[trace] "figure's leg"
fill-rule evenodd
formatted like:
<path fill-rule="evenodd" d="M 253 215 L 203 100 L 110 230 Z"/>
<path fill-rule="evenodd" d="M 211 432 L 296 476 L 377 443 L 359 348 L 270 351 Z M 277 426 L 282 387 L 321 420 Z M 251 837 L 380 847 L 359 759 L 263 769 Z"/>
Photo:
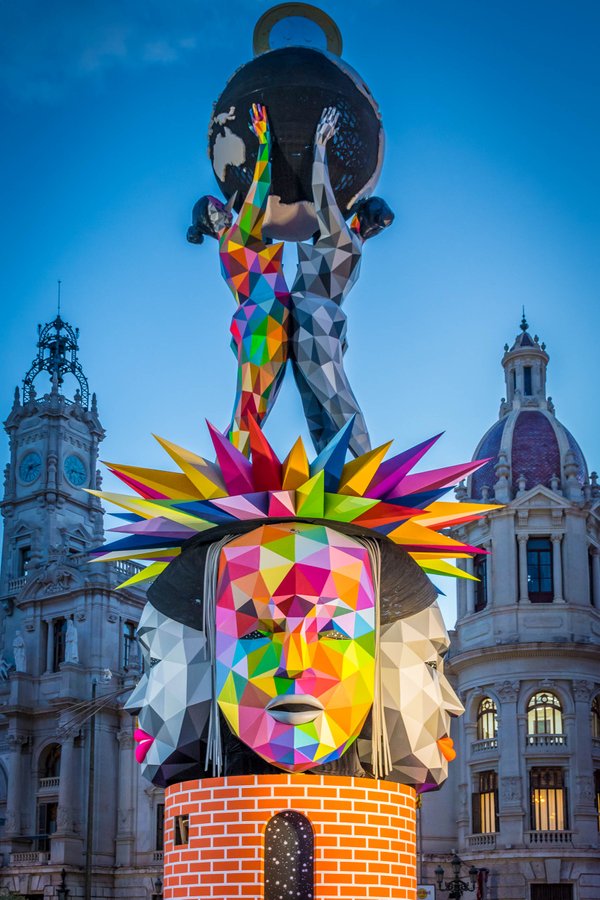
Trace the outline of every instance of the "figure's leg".
<path fill-rule="evenodd" d="M 343 364 L 343 350 L 346 334 L 346 316 L 337 304 L 320 300 L 313 303 L 307 297 L 299 301 L 294 298 L 292 342 L 293 346 L 294 372 L 315 446 L 318 452 L 331 440 L 351 417 L 356 416 L 350 446 L 351 452 L 357 456 L 371 449 L 367 428 L 359 406 L 348 381 Z"/>
<path fill-rule="evenodd" d="M 233 413 L 229 431 L 229 438 L 235 446 L 247 455 L 249 451 L 249 419 L 253 418 L 261 427 L 270 412 L 282 382 L 287 358 L 289 314 L 286 304 L 276 297 L 266 301 L 256 302 L 250 299 L 239 306 L 234 315 L 231 324 L 232 344 L 236 351 L 238 362 L 237 387 Z"/>

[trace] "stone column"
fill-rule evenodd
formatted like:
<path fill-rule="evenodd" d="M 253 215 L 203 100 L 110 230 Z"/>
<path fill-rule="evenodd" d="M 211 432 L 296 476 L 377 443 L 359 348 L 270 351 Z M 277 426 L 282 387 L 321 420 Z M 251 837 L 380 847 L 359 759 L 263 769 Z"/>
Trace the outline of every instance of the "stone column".
<path fill-rule="evenodd" d="M 523 534 L 517 535 L 519 554 L 518 564 L 519 568 L 519 602 L 524 603 L 529 600 L 528 581 L 527 556 L 527 544 L 528 536 Z"/>
<path fill-rule="evenodd" d="M 76 829 L 81 816 L 81 780 L 80 751 L 76 749 L 73 736 L 68 736 L 61 745 L 61 756 L 57 824 L 57 832 L 51 837 L 52 847 L 52 861 L 58 864 L 78 866 L 83 866 L 83 848 L 82 835 Z"/>
<path fill-rule="evenodd" d="M 524 815 L 527 808 L 527 787 L 520 768 L 524 753 L 523 737 L 520 732 L 517 714 L 517 703 L 520 686 L 519 681 L 506 680 L 494 685 L 494 693 L 500 699 L 498 740 L 503 752 L 499 756 L 499 816 L 501 827 L 502 846 L 523 847 Z"/>
<path fill-rule="evenodd" d="M 23 807 L 22 784 L 22 748 L 27 742 L 27 737 L 20 734 L 9 734 L 7 739 L 9 751 L 8 766 L 7 793 L 5 837 L 17 837 L 21 830 L 21 811 Z"/>
<path fill-rule="evenodd" d="M 592 549 L 592 598 L 593 604 L 596 608 L 600 608 L 600 549 L 596 547 Z"/>
<path fill-rule="evenodd" d="M 60 773 L 57 824 L 57 831 L 63 833 L 69 833 L 73 832 L 74 815 L 73 810 L 73 789 L 75 781 L 73 767 L 74 750 L 72 737 L 68 737 L 61 745 Z"/>
<path fill-rule="evenodd" d="M 564 603 L 563 590 L 562 567 L 561 547 L 562 535 L 551 535 L 553 555 L 553 565 L 554 603 Z"/>
<path fill-rule="evenodd" d="M 596 845 L 598 838 L 598 813 L 595 807 L 594 768 L 592 757 L 592 744 L 590 724 L 590 706 L 594 688 L 593 682 L 584 680 L 573 680 L 572 685 L 575 704 L 575 720 L 568 733 L 569 751 L 572 755 L 573 763 L 570 768 L 572 773 L 577 773 L 571 788 L 574 801 L 570 804 L 574 819 L 569 822 L 569 829 L 574 832 L 575 846 L 586 847 Z"/>
<path fill-rule="evenodd" d="M 116 866 L 133 866 L 134 826 L 134 769 L 135 763 L 133 733 L 133 719 L 127 712 L 121 713 L 120 730 L 116 733 L 116 738 L 119 744 L 118 759 L 118 800 L 116 846 Z"/>

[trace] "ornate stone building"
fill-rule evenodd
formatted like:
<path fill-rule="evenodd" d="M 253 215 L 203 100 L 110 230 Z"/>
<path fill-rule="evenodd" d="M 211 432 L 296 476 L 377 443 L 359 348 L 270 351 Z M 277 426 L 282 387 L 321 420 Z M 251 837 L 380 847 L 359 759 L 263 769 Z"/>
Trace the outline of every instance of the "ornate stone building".
<path fill-rule="evenodd" d="M 599 900 L 600 888 L 600 489 L 595 471 L 589 476 L 584 456 L 571 433 L 557 420 L 551 398 L 546 396 L 547 351 L 523 320 L 520 333 L 502 359 L 507 386 L 498 421 L 486 432 L 473 456 L 492 460 L 457 489 L 457 499 L 494 499 L 504 507 L 456 531 L 459 539 L 492 552 L 463 563 L 481 580 L 462 582 L 458 593 L 458 618 L 450 652 L 450 669 L 466 710 L 453 732 L 458 756 L 442 792 L 422 797 L 421 881 L 435 884 L 435 867 L 441 863 L 449 880 L 450 851 L 455 850 L 466 864 L 488 869 L 487 896 L 490 900 Z"/>
<path fill-rule="evenodd" d="M 156 892 L 155 879 L 161 874 L 161 794 L 140 781 L 133 753 L 133 721 L 121 703 L 140 673 L 134 632 L 145 598 L 142 589 L 114 589 L 136 570 L 129 562 L 98 566 L 88 562 L 85 552 L 103 541 L 103 513 L 98 500 L 81 489 L 100 486 L 97 465 L 98 446 L 104 435 L 94 395 L 90 399 L 87 381 L 78 360 L 78 333 L 59 317 L 39 331 L 38 354 L 24 380 L 22 398 L 18 389 L 5 426 L 10 440 L 10 461 L 6 468 L 2 510 L 4 525 L 0 590 L 0 889 L 17 891 L 29 898 L 56 897 L 62 873 L 71 897 L 122 897 L 144 900 Z M 49 382 L 47 394 L 36 395 L 40 374 Z M 71 400 L 65 395 L 64 382 L 77 385 Z"/>

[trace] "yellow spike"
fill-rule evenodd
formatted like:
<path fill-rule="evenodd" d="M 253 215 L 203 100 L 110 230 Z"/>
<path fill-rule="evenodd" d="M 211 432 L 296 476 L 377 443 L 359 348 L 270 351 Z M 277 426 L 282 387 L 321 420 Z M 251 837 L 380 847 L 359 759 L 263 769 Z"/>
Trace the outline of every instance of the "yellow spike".
<path fill-rule="evenodd" d="M 211 499 L 223 497 L 228 495 L 217 466 L 201 457 L 173 443 L 154 435 L 154 437 L 182 470 L 198 491 L 201 499 Z"/>
<path fill-rule="evenodd" d="M 137 573 L 117 586 L 117 589 L 121 589 L 147 580 L 158 576 L 167 567 L 169 563 L 161 562 L 157 562 L 146 567 L 140 572 Z"/>
<path fill-rule="evenodd" d="M 424 509 L 422 515 L 416 516 L 412 521 L 428 526 L 438 526 L 442 525 L 447 521 L 454 522 L 459 519 L 468 518 L 474 515 L 482 515 L 489 511 L 502 508 L 502 505 L 494 504 L 484 504 L 449 502 L 434 502 Z"/>
<path fill-rule="evenodd" d="M 158 549 L 142 551 L 129 550 L 117 551 L 109 551 L 102 556 L 93 558 L 91 562 L 99 562 L 122 561 L 163 558 L 168 558 L 176 556 L 180 554 L 182 548 L 168 548 L 164 549 Z"/>
<path fill-rule="evenodd" d="M 307 455 L 301 438 L 299 436 L 282 465 L 282 490 L 294 490 L 300 487 L 307 482 L 310 476 L 310 468 Z"/>
<path fill-rule="evenodd" d="M 445 558 L 458 559 L 469 559 L 473 558 L 471 553 L 453 552 L 444 551 L 444 553 L 431 551 L 424 552 L 420 551 L 418 552 L 409 552 L 409 555 L 417 562 L 425 560 Z"/>
<path fill-rule="evenodd" d="M 324 485 L 325 475 L 324 470 L 321 470 L 300 487 L 296 489 L 296 514 L 303 517 L 310 518 L 324 518 Z"/>
<path fill-rule="evenodd" d="M 108 462 L 102 462 L 107 468 L 127 476 L 149 488 L 174 499 L 191 500 L 202 499 L 201 494 L 185 474 L 134 466 L 125 466 Z"/>
<path fill-rule="evenodd" d="M 358 457 L 345 464 L 341 475 L 338 493 L 363 497 L 393 441 L 390 441 Z"/>
<path fill-rule="evenodd" d="M 418 565 L 425 571 L 429 573 L 433 573 L 458 578 L 475 581 L 479 581 L 479 579 L 465 571 L 441 559 L 437 560 L 424 560 L 418 561 Z"/>
<path fill-rule="evenodd" d="M 115 505 L 137 514 L 146 519 L 152 519 L 161 517 L 189 527 L 198 532 L 206 530 L 215 525 L 200 518 L 169 507 L 162 501 L 155 501 L 128 495 L 86 489 L 87 493 L 91 494 Z"/>
<path fill-rule="evenodd" d="M 431 530 L 410 520 L 399 526 L 388 534 L 388 538 L 399 545 L 406 544 L 428 544 L 439 545 L 450 548 L 462 546 L 462 542 L 457 541 L 445 535 Z M 444 553 L 444 556 L 449 556 L 449 553 Z"/>

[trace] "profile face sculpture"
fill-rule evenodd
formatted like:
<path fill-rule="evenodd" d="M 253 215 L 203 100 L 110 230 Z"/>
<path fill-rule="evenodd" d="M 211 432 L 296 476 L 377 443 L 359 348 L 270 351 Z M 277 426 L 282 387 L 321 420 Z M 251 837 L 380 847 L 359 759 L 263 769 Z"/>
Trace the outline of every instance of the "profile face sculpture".
<path fill-rule="evenodd" d="M 431 606 L 407 618 L 398 620 L 382 628 L 380 643 L 383 701 L 395 780 L 418 787 L 423 791 L 434 789 L 446 780 L 448 773 L 448 764 L 456 755 L 450 735 L 450 718 L 463 714 L 464 709 L 444 673 L 444 658 L 449 648 L 449 639 L 438 604 L 434 602 Z"/>
<path fill-rule="evenodd" d="M 320 524 L 297 523 L 261 526 L 226 545 L 221 552 L 216 605 L 216 689 L 219 706 L 233 732 L 250 748 L 275 766 L 299 772 L 340 757 L 358 735 L 372 706 L 375 675 L 374 589 L 368 551 L 355 540 Z"/>

